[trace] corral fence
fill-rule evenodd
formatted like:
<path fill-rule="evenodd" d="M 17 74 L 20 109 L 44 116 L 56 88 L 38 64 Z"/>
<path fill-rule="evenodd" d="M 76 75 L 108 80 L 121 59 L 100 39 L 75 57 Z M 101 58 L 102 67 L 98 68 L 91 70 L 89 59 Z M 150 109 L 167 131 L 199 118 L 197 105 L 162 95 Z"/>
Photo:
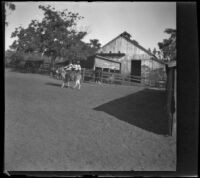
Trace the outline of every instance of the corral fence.
<path fill-rule="evenodd" d="M 99 79 L 102 83 L 116 84 L 121 85 L 128 85 L 133 86 L 131 85 L 146 86 L 160 88 L 165 88 L 166 86 L 166 80 L 154 80 L 147 77 L 144 77 L 132 75 L 125 75 L 117 73 L 114 73 L 102 71 L 100 76 Z M 85 82 L 95 82 L 95 71 L 91 69 L 82 69 L 82 74 L 84 83 Z"/>
<path fill-rule="evenodd" d="M 144 77 L 132 75 L 125 75 L 118 73 L 108 72 L 102 71 L 100 77 L 99 76 L 99 81 L 101 81 L 103 83 L 118 85 L 137 86 L 145 86 L 149 87 L 162 88 L 164 89 L 166 86 L 166 80 L 154 80 L 147 77 Z M 82 81 L 84 82 L 91 83 L 95 82 L 95 70 L 82 68 L 82 72 L 81 70 L 82 76 Z M 57 79 L 60 79 L 56 74 L 54 75 L 47 65 L 43 65 L 43 66 L 40 70 L 41 72 L 39 73 L 47 74 Z"/>

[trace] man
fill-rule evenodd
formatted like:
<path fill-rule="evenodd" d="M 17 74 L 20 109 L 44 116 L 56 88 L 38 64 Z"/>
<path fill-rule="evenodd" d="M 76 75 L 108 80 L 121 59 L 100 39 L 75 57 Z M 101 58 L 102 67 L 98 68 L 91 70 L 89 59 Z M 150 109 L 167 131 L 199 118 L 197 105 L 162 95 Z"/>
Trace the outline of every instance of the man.
<path fill-rule="evenodd" d="M 73 88 L 76 88 L 78 85 L 78 89 L 80 89 L 81 85 L 81 77 L 82 79 L 81 73 L 81 69 L 80 62 L 78 61 L 73 65 L 75 72 L 75 84 Z"/>
<path fill-rule="evenodd" d="M 74 67 L 75 71 L 80 72 L 81 70 L 80 62 L 78 60 L 77 63 L 75 63 L 73 67 Z"/>
<path fill-rule="evenodd" d="M 71 61 L 70 61 L 69 65 L 68 65 L 63 68 L 67 71 L 71 70 L 75 67 L 74 66 Z"/>
<path fill-rule="evenodd" d="M 99 84 L 101 84 L 101 81 L 100 80 L 102 76 L 102 73 L 101 69 L 95 68 L 95 82 Z"/>

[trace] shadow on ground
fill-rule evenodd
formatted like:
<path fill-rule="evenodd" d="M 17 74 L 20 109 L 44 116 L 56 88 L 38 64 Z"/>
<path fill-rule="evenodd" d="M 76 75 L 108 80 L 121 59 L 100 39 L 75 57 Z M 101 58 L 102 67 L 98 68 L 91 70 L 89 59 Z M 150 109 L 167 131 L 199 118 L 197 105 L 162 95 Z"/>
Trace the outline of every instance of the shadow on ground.
<path fill-rule="evenodd" d="M 164 135 L 169 134 L 168 123 L 167 115 L 165 111 L 165 91 L 154 90 L 150 89 L 145 89 L 143 90 L 132 94 L 112 101 L 99 106 L 95 108 L 94 109 L 94 110 L 101 111 L 105 112 L 121 120 L 138 127 L 143 129 L 157 134 Z"/>
<path fill-rule="evenodd" d="M 56 86 L 57 87 L 61 87 L 61 84 L 49 82 L 47 83 L 45 83 L 45 85 Z"/>
<path fill-rule="evenodd" d="M 10 72 L 14 72 L 25 73 L 29 73 L 33 74 L 36 73 L 40 73 L 38 71 L 34 70 L 29 70 L 22 68 L 10 68 Z"/>
<path fill-rule="evenodd" d="M 45 85 L 55 86 L 61 88 L 61 84 L 63 83 L 58 84 L 58 83 L 47 82 L 49 83 L 45 83 Z M 66 84 L 65 87 L 67 88 Z"/>

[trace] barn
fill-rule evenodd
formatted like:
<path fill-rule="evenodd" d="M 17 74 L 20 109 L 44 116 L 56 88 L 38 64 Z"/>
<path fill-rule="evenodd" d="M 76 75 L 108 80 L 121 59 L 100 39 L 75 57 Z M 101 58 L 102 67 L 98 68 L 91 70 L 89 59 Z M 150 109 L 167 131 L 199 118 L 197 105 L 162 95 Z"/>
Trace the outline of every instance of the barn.
<path fill-rule="evenodd" d="M 123 33 L 117 36 L 117 37 L 110 41 L 99 49 L 96 54 L 94 61 L 93 69 L 100 68 L 104 71 L 120 73 L 125 75 L 129 75 L 140 76 L 146 78 L 150 77 L 157 78 L 157 80 L 163 80 L 161 79 L 165 77 L 165 63 L 157 58 L 156 56 L 151 53 L 143 47 L 136 41 L 132 39 L 130 34 L 126 32 L 123 32 Z"/>

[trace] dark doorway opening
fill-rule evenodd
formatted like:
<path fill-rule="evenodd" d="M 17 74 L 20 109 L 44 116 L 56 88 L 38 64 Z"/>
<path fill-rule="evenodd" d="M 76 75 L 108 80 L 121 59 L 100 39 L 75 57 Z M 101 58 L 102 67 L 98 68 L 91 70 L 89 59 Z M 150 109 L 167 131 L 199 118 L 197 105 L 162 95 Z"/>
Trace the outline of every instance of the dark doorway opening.
<path fill-rule="evenodd" d="M 141 77 L 141 60 L 132 60 L 131 63 L 131 75 L 136 76 L 138 76 L 135 78 L 133 78 L 132 81 L 135 82 L 140 83 L 141 81 L 141 80 L 137 78 L 138 77 Z"/>
<path fill-rule="evenodd" d="M 141 60 L 132 60 L 131 63 L 131 75 L 140 76 L 141 76 Z"/>

